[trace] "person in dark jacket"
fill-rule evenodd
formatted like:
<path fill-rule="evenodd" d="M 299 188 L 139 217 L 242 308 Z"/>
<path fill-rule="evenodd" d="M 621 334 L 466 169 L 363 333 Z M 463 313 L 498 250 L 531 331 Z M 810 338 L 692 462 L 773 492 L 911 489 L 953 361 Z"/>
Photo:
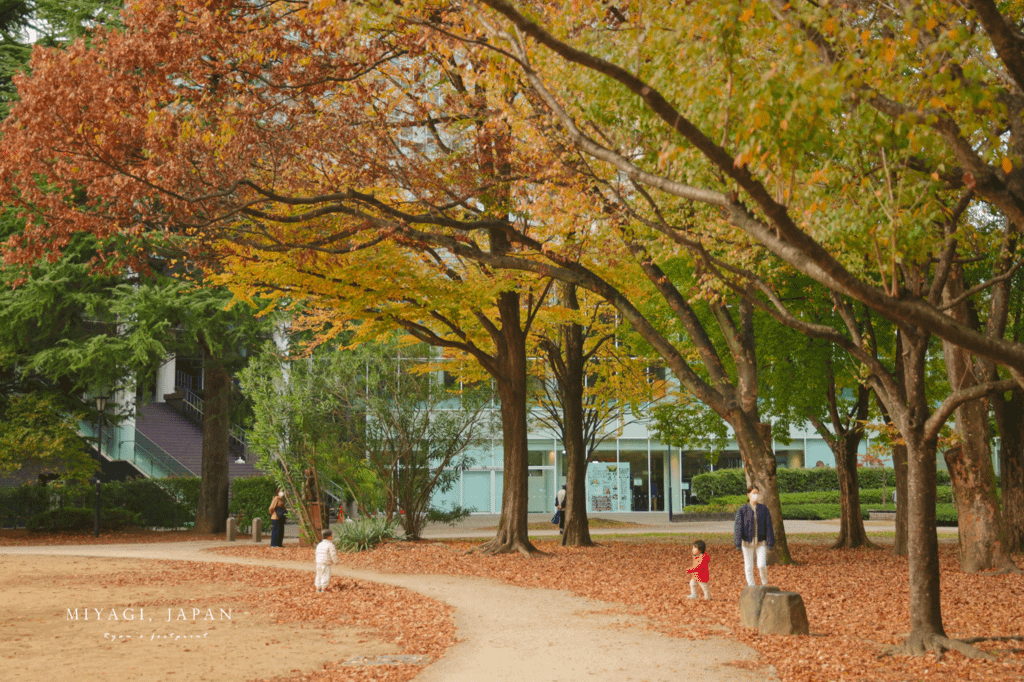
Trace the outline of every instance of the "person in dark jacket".
<path fill-rule="evenodd" d="M 285 494 L 283 490 L 279 490 L 273 499 L 269 507 L 272 526 L 270 542 L 270 547 L 283 547 L 284 528 L 286 520 L 286 511 Z"/>
<path fill-rule="evenodd" d="M 758 486 L 751 486 L 748 490 L 749 504 L 745 504 L 736 512 L 734 531 L 734 545 L 743 552 L 745 573 L 748 585 L 755 585 L 754 573 L 753 569 L 755 561 L 759 570 L 762 585 L 768 585 L 767 568 L 767 550 L 774 547 L 774 537 L 771 514 L 766 506 L 758 502 L 760 496 Z"/>
<path fill-rule="evenodd" d="M 557 492 L 555 502 L 557 512 L 559 520 L 559 534 L 563 534 L 564 532 L 566 512 L 566 500 L 567 496 L 566 485 L 563 484 L 562 488 Z"/>

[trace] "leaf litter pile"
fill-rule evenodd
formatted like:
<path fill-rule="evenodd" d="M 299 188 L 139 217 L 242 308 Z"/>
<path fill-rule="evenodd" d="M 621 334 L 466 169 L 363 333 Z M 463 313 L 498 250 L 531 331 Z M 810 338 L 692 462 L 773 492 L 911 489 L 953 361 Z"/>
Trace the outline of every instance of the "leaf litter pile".
<path fill-rule="evenodd" d="M 649 627 L 670 636 L 692 638 L 726 635 L 758 650 L 761 665 L 774 667 L 780 680 L 821 682 L 828 680 L 900 681 L 1024 680 L 1024 575 L 970 575 L 960 572 L 956 544 L 941 545 L 942 609 L 946 634 L 955 638 L 992 637 L 975 645 L 997 657 L 996 661 L 969 659 L 955 652 L 917 657 L 884 654 L 889 646 L 902 642 L 910 627 L 908 605 L 908 573 L 906 557 L 894 557 L 888 549 L 831 550 L 823 545 L 790 543 L 798 565 L 769 567 L 770 584 L 802 594 L 810 624 L 811 636 L 762 636 L 739 625 L 738 600 L 744 583 L 742 555 L 730 544 L 710 543 L 712 601 L 689 600 L 689 539 L 681 543 L 614 541 L 592 548 L 564 548 L 552 541 L 533 542 L 546 555 L 530 559 L 518 554 L 486 556 L 470 552 L 477 542 L 390 542 L 366 553 L 342 555 L 342 566 L 386 572 L 486 577 L 523 587 L 562 589 L 593 599 L 622 604 L 627 611 L 645 617 Z M 215 550 L 234 555 L 310 562 L 311 549 L 294 547 L 240 546 Z"/>
<path fill-rule="evenodd" d="M 164 587 L 188 583 L 209 584 L 240 584 L 259 599 L 253 606 L 269 613 L 272 622 L 328 629 L 339 626 L 351 626 L 365 630 L 369 637 L 396 644 L 404 656 L 420 658 L 427 662 L 356 665 L 343 661 L 325 664 L 321 670 L 295 671 L 288 675 L 269 678 L 273 682 L 297 681 L 330 682 L 405 682 L 414 678 L 431 661 L 438 659 L 456 640 L 453 607 L 404 588 L 335 576 L 328 594 L 316 594 L 311 572 L 269 569 L 265 566 L 163 560 L 154 562 L 161 570 L 147 570 L 144 575 L 130 569 L 105 575 L 93 581 L 96 585 L 113 587 L 153 585 Z M 102 532 L 99 540 L 84 532 L 39 533 L 11 530 L 0 531 L 0 546 L 114 544 L 224 540 L 223 534 L 200 535 L 190 531 L 160 532 L 129 529 L 123 532 Z M 263 559 L 293 559 L 307 563 L 313 563 L 313 549 L 294 546 L 272 550 L 265 545 L 253 547 Z M 277 553 L 289 552 L 288 558 Z"/>
<path fill-rule="evenodd" d="M 406 589 L 365 581 L 334 577 L 329 594 L 317 594 L 312 587 L 312 574 L 306 571 L 270 570 L 265 566 L 169 561 L 159 561 L 167 570 L 146 573 L 146 581 L 163 586 L 186 582 L 211 583 L 240 583 L 248 589 L 259 588 L 258 608 L 269 613 L 271 622 L 318 628 L 346 625 L 365 629 L 368 635 L 400 646 L 403 656 L 416 656 L 435 661 L 456 641 L 452 607 Z M 297 681 L 330 682 L 405 682 L 414 678 L 426 664 L 346 665 L 344 661 L 336 661 L 320 669 L 270 678 L 273 682 Z M 119 586 L 128 581 L 134 586 L 138 585 L 138 573 L 125 576 L 114 575 L 101 582 Z M 309 548 L 301 548 L 307 562 L 313 551 Z"/>

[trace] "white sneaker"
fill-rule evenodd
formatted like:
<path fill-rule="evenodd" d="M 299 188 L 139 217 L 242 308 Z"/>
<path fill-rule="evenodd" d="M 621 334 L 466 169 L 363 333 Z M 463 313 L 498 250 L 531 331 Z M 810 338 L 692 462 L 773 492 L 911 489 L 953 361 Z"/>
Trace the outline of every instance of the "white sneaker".
<path fill-rule="evenodd" d="M 690 599 L 694 599 L 694 600 L 698 598 L 697 594 L 691 594 L 685 598 Z"/>

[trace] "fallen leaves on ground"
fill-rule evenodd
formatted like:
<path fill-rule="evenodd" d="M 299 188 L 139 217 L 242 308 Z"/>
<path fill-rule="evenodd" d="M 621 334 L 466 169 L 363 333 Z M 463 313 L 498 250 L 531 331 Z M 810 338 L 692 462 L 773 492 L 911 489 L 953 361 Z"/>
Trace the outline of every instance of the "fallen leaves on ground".
<path fill-rule="evenodd" d="M 313 576 L 309 571 L 270 570 L 265 566 L 175 561 L 158 561 L 162 569 L 140 574 L 129 569 L 104 576 L 96 581 L 98 585 L 131 586 L 155 585 L 166 586 L 197 582 L 202 583 L 237 584 L 259 599 L 252 606 L 270 614 L 272 619 L 281 623 L 300 623 L 306 626 L 326 628 L 348 625 L 363 628 L 374 637 L 398 645 L 404 654 L 426 656 L 433 660 L 438 658 L 455 642 L 454 609 L 448 605 L 407 589 L 370 582 L 334 577 L 330 593 L 318 594 L 313 588 Z M 323 682 L 405 682 L 412 679 L 423 669 L 423 665 L 394 665 L 344 666 L 339 661 L 325 665 L 322 669 L 271 678 L 274 682 L 290 680 L 309 680 Z M 305 559 L 312 559 L 312 549 L 293 547 L 301 550 Z"/>
<path fill-rule="evenodd" d="M 83 545 L 114 544 L 135 544 L 169 542 L 208 541 L 225 541 L 226 533 L 200 534 L 190 530 L 180 530 L 158 531 L 130 527 L 116 531 L 101 531 L 98 538 L 93 536 L 93 531 L 56 531 L 32 532 L 21 529 L 10 529 L 0 530 L 0 546 Z M 239 540 L 250 540 L 250 535 L 237 535 Z"/>
<path fill-rule="evenodd" d="M 739 626 L 737 603 L 744 583 L 742 555 L 729 544 L 710 544 L 712 601 L 689 600 L 689 539 L 683 544 L 614 541 L 595 548 L 564 548 L 552 541 L 533 541 L 547 555 L 530 559 L 518 554 L 487 556 L 469 552 L 478 544 L 463 542 L 390 542 L 370 552 L 342 555 L 342 565 L 354 568 L 399 573 L 481 576 L 525 587 L 569 590 L 581 596 L 620 604 L 647 618 L 651 628 L 675 637 L 729 636 L 758 650 L 762 664 L 774 667 L 780 680 L 791 682 L 838 680 L 891 682 L 924 679 L 947 682 L 970 680 L 1001 682 L 1024 679 L 1024 641 L 985 641 L 976 645 L 998 657 L 996 662 L 968 658 L 950 651 L 939 661 L 934 657 L 884 656 L 887 647 L 901 642 L 909 630 L 907 558 L 893 556 L 888 549 L 831 550 L 822 545 L 790 543 L 797 565 L 769 567 L 770 582 L 783 590 L 801 593 L 810 622 L 811 636 L 764 636 Z M 1024 632 L 1024 575 L 970 575 L 960 572 L 956 545 L 942 545 L 939 550 L 942 574 L 942 607 L 946 633 L 953 638 L 1021 636 Z M 242 546 L 215 550 L 236 556 L 312 562 L 312 549 L 295 547 Z"/>

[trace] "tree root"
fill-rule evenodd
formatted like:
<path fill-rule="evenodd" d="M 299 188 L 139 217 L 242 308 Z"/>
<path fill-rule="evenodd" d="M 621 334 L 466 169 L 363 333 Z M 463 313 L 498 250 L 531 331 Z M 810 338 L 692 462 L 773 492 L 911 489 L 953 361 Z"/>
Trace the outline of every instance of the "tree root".
<path fill-rule="evenodd" d="M 528 541 L 524 541 L 509 540 L 497 538 L 484 543 L 469 552 L 479 552 L 486 556 L 509 553 L 518 552 L 528 558 L 532 558 L 536 556 L 547 556 L 548 553 L 540 551 Z"/>
<path fill-rule="evenodd" d="M 972 642 L 981 641 L 987 638 L 975 638 L 971 640 L 960 640 L 932 633 L 915 635 L 913 633 L 901 644 L 890 647 L 883 652 L 882 656 L 898 655 L 923 656 L 930 652 L 935 654 L 937 661 L 941 661 L 945 651 L 956 651 L 968 658 L 995 661 L 996 657 L 972 645 Z"/>
<path fill-rule="evenodd" d="M 991 576 L 1011 574 L 1022 575 L 1024 573 L 1012 560 L 1006 564 L 998 568 L 992 569 L 985 569 L 973 572 L 977 575 Z"/>

